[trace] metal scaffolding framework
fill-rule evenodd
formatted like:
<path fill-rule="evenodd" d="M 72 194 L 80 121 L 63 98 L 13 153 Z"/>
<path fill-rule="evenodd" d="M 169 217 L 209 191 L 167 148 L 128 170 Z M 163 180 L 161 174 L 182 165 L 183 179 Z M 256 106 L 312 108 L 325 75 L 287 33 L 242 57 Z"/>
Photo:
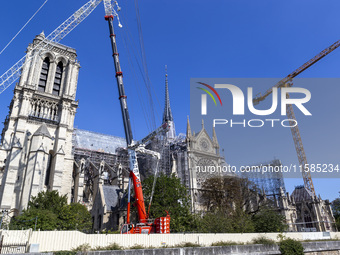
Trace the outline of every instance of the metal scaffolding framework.
<path fill-rule="evenodd" d="M 282 165 L 280 160 L 276 159 L 269 162 L 266 162 L 254 165 L 252 168 L 253 171 L 248 172 L 244 172 L 242 173 L 242 177 L 247 178 L 251 181 L 254 182 L 259 189 L 268 196 L 277 196 L 281 194 L 280 188 L 282 189 L 285 194 L 286 192 L 283 176 L 281 171 L 269 171 L 264 174 L 262 172 L 262 167 L 266 166 L 279 167 Z"/>

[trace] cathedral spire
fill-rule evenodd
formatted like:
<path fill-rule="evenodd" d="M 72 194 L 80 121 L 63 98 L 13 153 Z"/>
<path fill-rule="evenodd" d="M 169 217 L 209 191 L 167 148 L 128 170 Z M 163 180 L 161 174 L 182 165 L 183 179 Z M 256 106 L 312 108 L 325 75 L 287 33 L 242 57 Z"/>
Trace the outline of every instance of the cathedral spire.
<path fill-rule="evenodd" d="M 174 139 L 176 137 L 175 126 L 170 106 L 169 91 L 168 87 L 168 83 L 167 66 L 165 66 L 165 106 L 164 110 L 162 123 L 168 122 L 170 126 L 170 130 L 167 133 L 167 138 L 170 140 Z"/>
<path fill-rule="evenodd" d="M 168 87 L 168 79 L 167 70 L 167 66 L 165 66 L 165 99 L 165 106 L 163 116 L 163 123 L 167 121 L 173 121 L 173 118 L 170 106 L 169 92 Z"/>

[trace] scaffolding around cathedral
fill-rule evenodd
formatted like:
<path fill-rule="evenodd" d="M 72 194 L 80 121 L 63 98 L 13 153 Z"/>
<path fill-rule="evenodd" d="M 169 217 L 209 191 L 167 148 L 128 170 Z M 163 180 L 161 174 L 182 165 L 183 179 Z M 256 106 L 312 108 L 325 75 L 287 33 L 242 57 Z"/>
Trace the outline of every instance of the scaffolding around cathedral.
<path fill-rule="evenodd" d="M 282 189 L 285 194 L 286 192 L 283 176 L 281 171 L 267 171 L 264 175 L 262 169 L 264 166 L 268 167 L 268 166 L 281 168 L 280 167 L 282 164 L 280 160 L 276 159 L 273 160 L 268 162 L 264 162 L 259 164 L 254 165 L 253 168 L 256 171 L 244 172 L 242 173 L 242 177 L 246 178 L 255 183 L 258 188 L 264 193 L 268 196 L 279 196 L 281 193 L 280 189 Z"/>

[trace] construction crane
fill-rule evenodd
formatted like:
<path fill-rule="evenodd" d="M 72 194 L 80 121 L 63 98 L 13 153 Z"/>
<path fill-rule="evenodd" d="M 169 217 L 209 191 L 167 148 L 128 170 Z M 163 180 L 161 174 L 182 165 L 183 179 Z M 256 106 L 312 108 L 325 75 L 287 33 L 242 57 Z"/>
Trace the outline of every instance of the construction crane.
<path fill-rule="evenodd" d="M 145 150 L 144 143 L 151 139 L 159 133 L 168 131 L 169 124 L 165 123 L 140 142 L 135 143 L 133 140 L 129 114 L 127 104 L 127 95 L 126 97 L 123 81 L 123 73 L 120 66 L 119 55 L 117 48 L 116 37 L 114 30 L 113 22 L 114 16 L 118 17 L 117 13 L 114 10 L 109 0 L 104 0 L 105 12 L 105 20 L 108 21 L 112 51 L 115 69 L 116 75 L 115 73 L 118 88 L 119 98 L 121 109 L 124 127 L 128 150 L 130 176 L 129 180 L 128 193 L 127 223 L 122 226 L 121 231 L 122 234 L 135 234 L 166 233 L 170 233 L 170 217 L 168 213 L 165 217 L 159 217 L 153 221 L 148 219 L 148 215 L 145 209 L 145 206 L 142 187 L 138 165 L 136 151 L 150 154 L 160 158 L 159 154 L 146 149 Z M 138 217 L 138 221 L 135 225 L 130 223 L 130 189 L 131 181 L 132 179 L 135 196 L 135 204 L 137 208 Z M 118 12 L 120 8 L 116 2 L 115 2 Z"/>
<path fill-rule="evenodd" d="M 273 90 L 271 89 L 276 88 L 289 87 L 293 86 L 292 80 L 298 75 L 311 66 L 336 49 L 340 46 L 340 40 L 339 40 L 319 53 L 300 67 L 281 80 L 273 87 L 269 89 L 262 95 L 257 96 L 253 100 L 254 105 L 258 104 L 271 94 Z M 304 183 L 305 188 L 311 192 L 314 196 L 316 195 L 312 179 L 310 172 L 306 168 L 308 165 L 307 160 L 298 126 L 299 125 L 294 125 L 294 121 L 290 121 L 291 130 L 296 150 L 300 166 L 301 166 Z M 286 109 L 287 117 L 292 120 L 296 120 L 292 105 L 287 103 Z M 289 94 L 287 93 L 286 97 L 289 98 Z"/>

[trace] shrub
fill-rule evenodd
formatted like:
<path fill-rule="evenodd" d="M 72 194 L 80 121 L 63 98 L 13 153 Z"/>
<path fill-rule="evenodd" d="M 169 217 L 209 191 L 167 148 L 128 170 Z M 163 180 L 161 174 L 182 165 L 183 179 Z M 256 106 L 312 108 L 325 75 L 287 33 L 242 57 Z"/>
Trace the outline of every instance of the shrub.
<path fill-rule="evenodd" d="M 110 244 L 106 246 L 98 246 L 91 250 L 96 251 L 100 251 L 115 250 L 121 250 L 124 248 L 122 247 L 116 243 L 111 243 L 113 244 Z"/>
<path fill-rule="evenodd" d="M 136 244 L 131 247 L 128 248 L 130 249 L 145 249 L 145 247 L 141 245 Z"/>
<path fill-rule="evenodd" d="M 275 244 L 275 241 L 268 238 L 264 236 L 262 236 L 252 239 L 252 243 L 255 244 L 267 244 L 272 245 L 270 244 Z"/>
<path fill-rule="evenodd" d="M 101 231 L 100 230 L 100 234 L 120 234 L 120 230 L 114 230 L 116 231 L 111 230 L 107 230 L 105 229 Z"/>
<path fill-rule="evenodd" d="M 200 245 L 195 243 L 189 242 L 185 242 L 178 245 L 173 246 L 176 247 L 181 247 L 179 248 L 186 247 L 200 247 Z"/>
<path fill-rule="evenodd" d="M 87 243 L 83 243 L 85 244 L 80 245 L 77 247 L 73 249 L 72 248 L 72 252 L 76 252 L 75 253 L 79 251 L 84 252 L 91 250 L 91 246 Z M 62 255 L 61 253 L 60 255 Z"/>
<path fill-rule="evenodd" d="M 104 248 L 101 250 L 122 250 L 122 247 L 116 243 L 113 243 L 107 246 L 101 248 Z"/>
<path fill-rule="evenodd" d="M 282 255 L 303 255 L 304 253 L 303 251 L 304 249 L 301 243 L 301 242 L 298 241 L 290 238 L 286 238 L 288 239 L 282 240 L 279 243 L 279 248 Z"/>
<path fill-rule="evenodd" d="M 77 252 L 75 251 L 57 251 L 52 253 L 55 255 L 76 255 Z"/>
<path fill-rule="evenodd" d="M 239 243 L 231 241 L 217 241 L 219 242 L 215 242 L 210 245 L 213 246 L 227 246 L 236 245 L 240 245 L 240 244 L 242 245 L 243 243 Z"/>
<path fill-rule="evenodd" d="M 271 209 L 267 208 L 260 210 L 260 212 L 254 216 L 253 216 L 252 220 L 255 228 L 255 232 L 263 233 L 266 232 L 280 232 L 285 230 L 287 226 L 286 227 L 285 221 L 285 217 L 283 216 L 279 213 Z"/>

